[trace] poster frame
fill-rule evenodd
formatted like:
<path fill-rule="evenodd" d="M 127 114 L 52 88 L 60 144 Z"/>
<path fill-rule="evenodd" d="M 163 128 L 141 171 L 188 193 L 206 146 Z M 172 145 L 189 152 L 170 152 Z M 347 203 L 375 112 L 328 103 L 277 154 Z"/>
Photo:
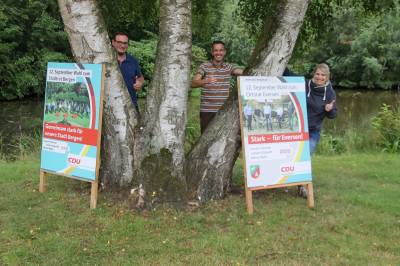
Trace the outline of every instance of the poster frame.
<path fill-rule="evenodd" d="M 245 126 L 243 114 L 243 105 L 242 101 L 241 92 L 240 76 L 237 77 L 238 99 L 239 104 L 240 124 L 241 135 L 242 147 L 242 157 L 243 167 L 245 186 L 245 196 L 248 215 L 252 215 L 254 212 L 253 197 L 252 193 L 255 191 L 271 189 L 288 187 L 295 186 L 304 186 L 307 191 L 307 206 L 310 208 L 314 208 L 315 205 L 314 200 L 314 196 L 313 185 L 312 181 L 302 182 L 297 182 L 271 185 L 254 187 L 249 187 L 247 183 L 248 178 L 247 174 L 246 153 L 244 152 L 245 142 L 244 128 Z"/>
<path fill-rule="evenodd" d="M 72 175 L 68 175 L 51 171 L 47 169 L 40 168 L 39 179 L 39 192 L 43 194 L 46 190 L 48 176 L 53 175 L 61 176 L 70 178 L 85 182 L 91 183 L 90 204 L 90 209 L 95 209 L 97 205 L 99 178 L 101 159 L 101 145 L 102 125 L 104 94 L 105 70 L 105 65 L 101 63 L 101 76 L 100 95 L 98 104 L 99 112 L 97 133 L 96 148 L 96 158 L 95 179 L 91 180 Z M 77 65 L 81 66 L 84 64 L 76 63 Z M 47 83 L 47 77 L 46 79 L 46 85 Z"/>

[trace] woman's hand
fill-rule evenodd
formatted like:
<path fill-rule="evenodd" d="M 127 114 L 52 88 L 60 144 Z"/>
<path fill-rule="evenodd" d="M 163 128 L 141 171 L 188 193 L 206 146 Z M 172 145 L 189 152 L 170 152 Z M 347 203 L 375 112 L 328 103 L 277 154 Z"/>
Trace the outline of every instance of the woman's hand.
<path fill-rule="evenodd" d="M 334 107 L 335 100 L 334 100 L 330 103 L 325 105 L 325 110 L 326 112 L 330 112 Z"/>

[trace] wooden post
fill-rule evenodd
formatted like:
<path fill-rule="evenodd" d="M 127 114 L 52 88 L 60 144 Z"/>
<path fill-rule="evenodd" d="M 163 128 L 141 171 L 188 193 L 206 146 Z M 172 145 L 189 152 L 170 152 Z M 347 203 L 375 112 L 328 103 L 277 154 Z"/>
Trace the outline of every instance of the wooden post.
<path fill-rule="evenodd" d="M 312 183 L 308 183 L 307 186 L 307 195 L 308 207 L 310 208 L 314 208 L 314 200 L 313 189 L 313 185 Z"/>
<path fill-rule="evenodd" d="M 98 188 L 98 179 L 94 180 L 96 181 L 91 182 L 91 190 L 90 205 L 90 209 L 95 209 L 97 205 Z"/>
<path fill-rule="evenodd" d="M 42 193 L 46 191 L 45 182 L 46 184 L 46 179 L 45 172 L 41 170 L 40 171 L 40 176 L 39 191 L 40 192 Z"/>
<path fill-rule="evenodd" d="M 101 160 L 101 143 L 102 123 L 103 109 L 104 89 L 105 73 L 106 69 L 104 63 L 102 66 L 102 72 L 101 87 L 100 96 L 99 107 L 100 105 L 99 114 L 98 136 L 97 141 L 97 146 L 96 163 L 97 161 L 96 168 L 96 177 L 95 181 L 92 182 L 91 187 L 90 209 L 95 209 L 97 205 L 99 175 Z"/>
<path fill-rule="evenodd" d="M 252 190 L 248 188 L 247 183 L 246 161 L 245 153 L 243 149 L 242 152 L 242 160 L 244 163 L 244 168 L 243 168 L 245 180 L 245 193 L 247 209 L 249 215 L 252 215 L 254 211 L 253 205 L 252 194 Z M 237 84 L 239 100 L 239 104 L 240 124 L 244 126 L 243 112 L 240 94 L 240 79 L 238 76 L 237 80 Z M 244 147 L 244 133 L 243 126 L 240 126 L 241 132 L 242 147 Z"/>
<path fill-rule="evenodd" d="M 247 187 L 246 185 L 245 192 L 246 200 L 247 210 L 249 215 L 252 215 L 254 211 L 252 197 L 252 192 L 251 190 L 247 188 Z"/>

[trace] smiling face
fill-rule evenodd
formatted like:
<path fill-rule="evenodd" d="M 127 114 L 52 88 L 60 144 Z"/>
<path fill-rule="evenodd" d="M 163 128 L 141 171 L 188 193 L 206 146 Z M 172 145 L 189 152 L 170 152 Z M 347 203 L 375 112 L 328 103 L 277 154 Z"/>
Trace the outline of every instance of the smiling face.
<path fill-rule="evenodd" d="M 213 61 L 216 63 L 222 63 L 224 61 L 224 57 L 226 53 L 226 50 L 223 44 L 217 43 L 213 45 L 212 51 Z"/>
<path fill-rule="evenodd" d="M 323 86 L 327 83 L 328 79 L 328 75 L 321 69 L 316 69 L 315 73 L 314 71 L 313 82 L 318 86 Z"/>
<path fill-rule="evenodd" d="M 128 48 L 128 36 L 124 35 L 120 34 L 122 35 L 116 35 L 114 39 L 112 41 L 112 45 L 119 55 L 124 55 L 126 52 Z"/>

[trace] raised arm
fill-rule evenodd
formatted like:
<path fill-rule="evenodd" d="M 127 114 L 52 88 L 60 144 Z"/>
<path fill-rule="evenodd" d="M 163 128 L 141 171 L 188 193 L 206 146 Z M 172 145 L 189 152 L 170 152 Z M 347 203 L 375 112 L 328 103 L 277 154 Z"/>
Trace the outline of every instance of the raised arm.
<path fill-rule="evenodd" d="M 194 77 L 191 83 L 191 87 L 193 88 L 200 87 L 205 87 L 203 86 L 209 83 L 212 83 L 218 81 L 214 78 L 208 78 L 202 79 L 202 75 L 199 73 L 197 73 Z"/>
<path fill-rule="evenodd" d="M 239 76 L 243 74 L 243 69 L 237 68 L 233 70 L 232 74 L 236 76 Z"/>
<path fill-rule="evenodd" d="M 139 91 L 142 87 L 144 83 L 144 76 L 142 75 L 140 76 L 136 76 L 136 81 L 134 85 L 134 89 L 137 91 Z"/>

